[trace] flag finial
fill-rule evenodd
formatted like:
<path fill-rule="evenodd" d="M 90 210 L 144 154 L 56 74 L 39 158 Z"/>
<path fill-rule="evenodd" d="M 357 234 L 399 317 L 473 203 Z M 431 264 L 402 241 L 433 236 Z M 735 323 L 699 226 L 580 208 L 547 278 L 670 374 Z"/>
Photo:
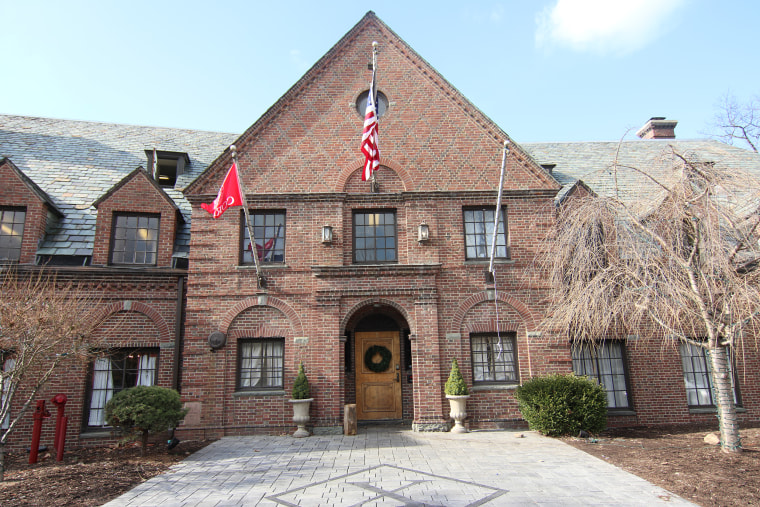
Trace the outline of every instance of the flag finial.
<path fill-rule="evenodd" d="M 232 144 L 229 148 L 233 155 L 234 157 L 236 154 L 236 145 Z"/>

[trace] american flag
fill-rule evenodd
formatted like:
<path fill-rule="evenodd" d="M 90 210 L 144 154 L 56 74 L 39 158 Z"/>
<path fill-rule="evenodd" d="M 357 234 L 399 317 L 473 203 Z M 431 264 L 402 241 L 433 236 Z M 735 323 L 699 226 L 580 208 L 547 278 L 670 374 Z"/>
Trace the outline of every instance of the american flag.
<path fill-rule="evenodd" d="M 379 165 L 378 123 L 375 84 L 375 65 L 373 65 L 372 79 L 368 96 L 361 145 L 361 150 L 365 157 L 365 162 L 362 174 L 362 181 L 366 181 L 370 179 L 374 170 L 376 170 Z"/>

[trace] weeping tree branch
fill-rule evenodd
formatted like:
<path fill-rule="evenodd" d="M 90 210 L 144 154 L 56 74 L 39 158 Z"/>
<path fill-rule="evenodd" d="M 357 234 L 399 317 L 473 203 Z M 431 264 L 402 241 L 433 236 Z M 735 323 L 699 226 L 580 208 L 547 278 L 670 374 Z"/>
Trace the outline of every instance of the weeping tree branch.
<path fill-rule="evenodd" d="M 672 338 L 704 348 L 720 363 L 719 348 L 742 346 L 745 340 L 755 340 L 754 330 L 760 323 L 760 271 L 754 267 L 760 255 L 759 240 L 760 180 L 749 174 L 699 161 L 694 156 L 671 149 L 652 167 L 634 167 L 614 162 L 611 167 L 614 189 L 610 196 L 579 195 L 567 200 L 558 212 L 557 227 L 542 250 L 541 265 L 548 271 L 552 295 L 544 327 L 567 334 L 572 341 L 595 341 L 622 336 L 633 330 L 654 330 L 651 334 L 665 340 Z M 653 192 L 632 197 L 622 183 L 650 184 Z M 735 410 L 731 402 L 729 407 L 718 407 L 727 419 Z M 720 404 L 733 398 L 722 393 Z M 713 378 L 715 386 L 720 380 L 725 390 L 725 379 Z M 727 440 L 739 438 L 725 434 Z"/>

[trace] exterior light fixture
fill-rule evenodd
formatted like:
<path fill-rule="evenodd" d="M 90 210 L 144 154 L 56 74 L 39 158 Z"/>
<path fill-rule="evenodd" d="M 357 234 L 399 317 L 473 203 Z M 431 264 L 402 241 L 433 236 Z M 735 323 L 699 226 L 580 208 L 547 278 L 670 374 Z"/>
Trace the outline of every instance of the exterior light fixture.
<path fill-rule="evenodd" d="M 429 236 L 429 226 L 423 221 L 418 227 L 418 242 L 421 244 L 425 242 L 429 241 L 430 237 Z"/>
<path fill-rule="evenodd" d="M 322 228 L 322 243 L 326 244 L 330 244 L 332 243 L 333 235 L 333 231 L 332 226 L 326 225 L 325 224 Z"/>

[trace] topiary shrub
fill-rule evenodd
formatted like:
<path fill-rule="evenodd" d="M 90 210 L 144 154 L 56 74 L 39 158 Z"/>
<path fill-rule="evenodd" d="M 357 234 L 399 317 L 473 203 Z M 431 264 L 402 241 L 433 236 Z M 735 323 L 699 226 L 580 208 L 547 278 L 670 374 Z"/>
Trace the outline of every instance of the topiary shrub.
<path fill-rule="evenodd" d="M 298 373 L 294 382 L 292 393 L 292 399 L 310 399 L 310 387 L 304 369 L 302 361 L 299 365 Z"/>
<path fill-rule="evenodd" d="M 592 433 L 598 433 L 606 427 L 607 417 L 607 396 L 602 386 L 586 377 L 577 376 L 573 374 L 563 375 L 555 375 L 533 378 L 517 388 L 516 395 L 521 413 L 532 429 L 549 436 L 576 435 L 582 430 Z"/>
<path fill-rule="evenodd" d="M 457 360 L 454 358 L 452 362 L 451 370 L 448 379 L 445 384 L 445 394 L 452 396 L 461 396 L 469 394 L 468 388 L 459 368 Z"/>
<path fill-rule="evenodd" d="M 141 456 L 146 447 L 149 434 L 163 431 L 176 427 L 188 412 L 183 408 L 178 392 L 172 389 L 155 386 L 137 386 L 119 392 L 108 401 L 105 408 L 105 413 L 107 424 L 120 429 L 126 434 L 126 440 L 134 440 L 141 437 L 142 441 Z"/>

